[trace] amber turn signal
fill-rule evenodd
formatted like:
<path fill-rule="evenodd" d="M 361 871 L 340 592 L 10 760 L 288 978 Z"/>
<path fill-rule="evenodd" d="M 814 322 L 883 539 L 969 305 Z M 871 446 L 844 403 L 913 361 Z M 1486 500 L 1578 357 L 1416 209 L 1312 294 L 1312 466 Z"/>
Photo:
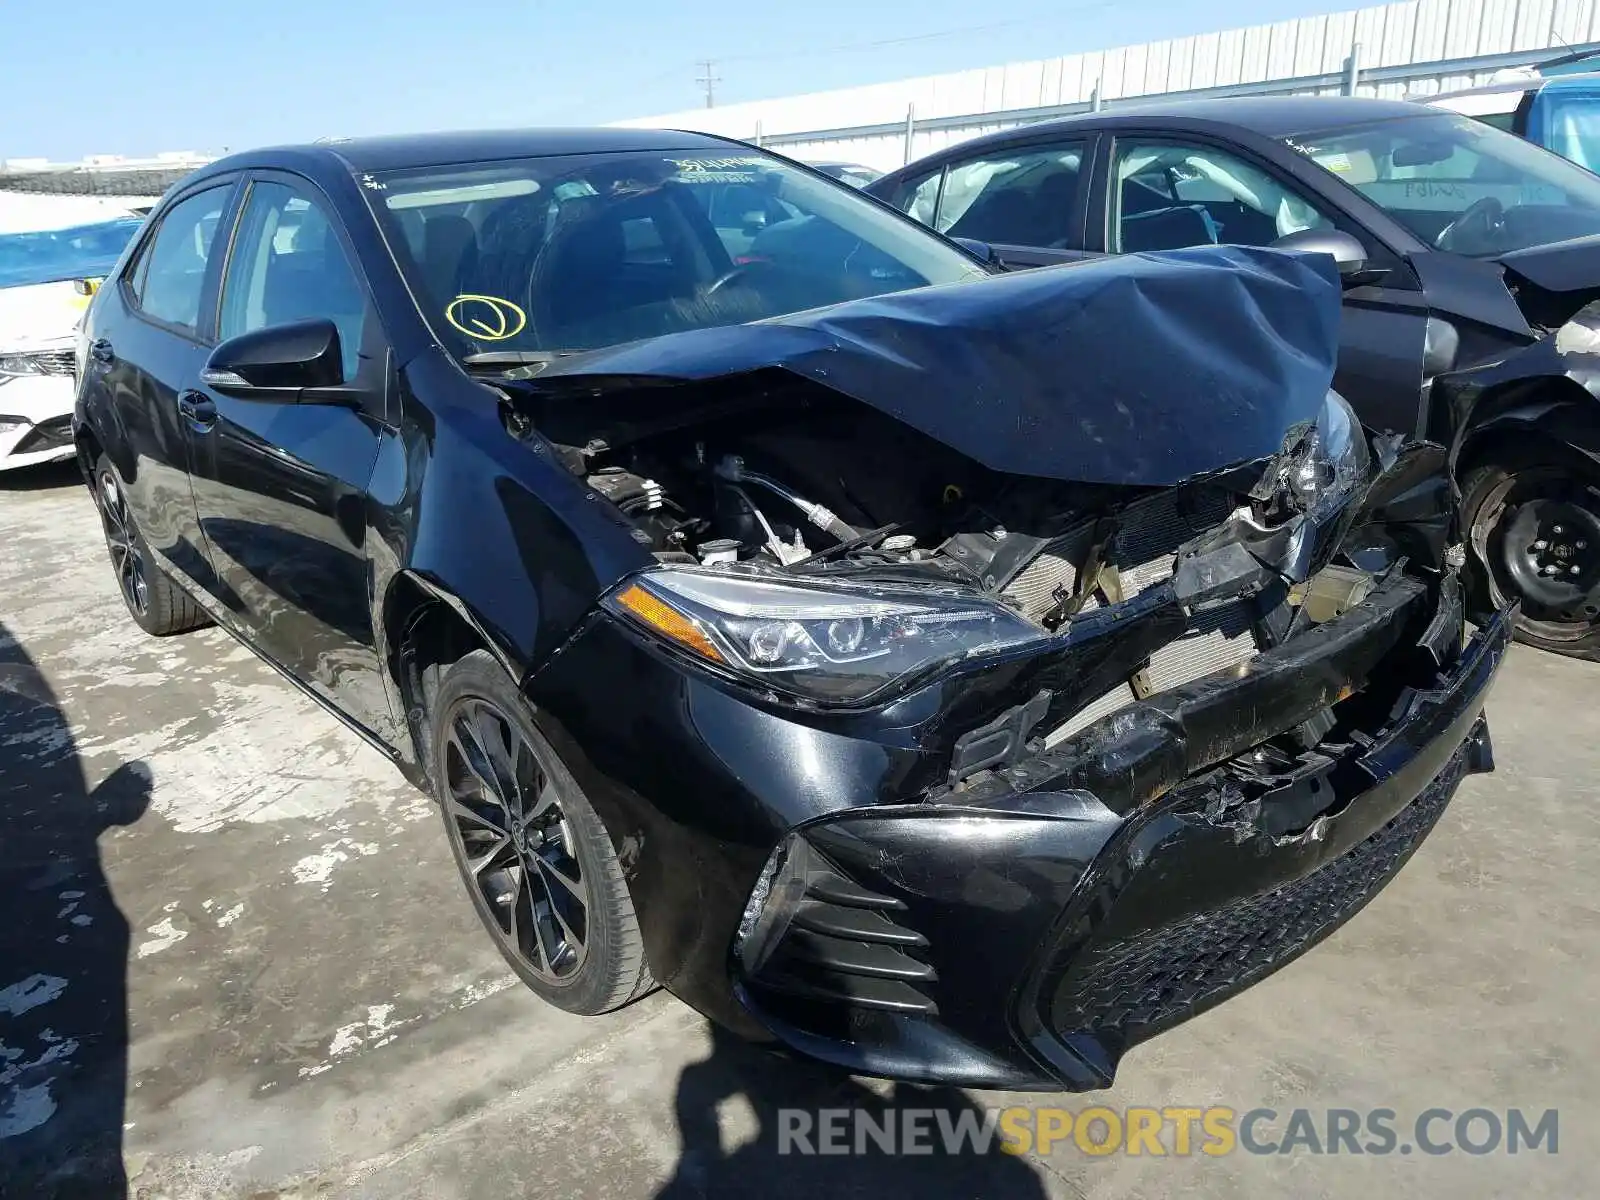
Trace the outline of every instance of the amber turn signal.
<path fill-rule="evenodd" d="M 616 596 L 616 602 L 631 614 L 663 636 L 714 662 L 725 663 L 726 659 L 697 623 L 683 615 L 637 584 L 633 584 Z"/>

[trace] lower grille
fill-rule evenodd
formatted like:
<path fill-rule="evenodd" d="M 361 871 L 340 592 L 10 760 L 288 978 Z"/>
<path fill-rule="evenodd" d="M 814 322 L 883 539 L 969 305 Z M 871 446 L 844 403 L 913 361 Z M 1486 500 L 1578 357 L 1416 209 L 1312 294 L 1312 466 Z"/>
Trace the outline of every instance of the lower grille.
<path fill-rule="evenodd" d="M 1438 821 L 1466 771 L 1465 753 L 1459 750 L 1429 787 L 1390 822 L 1341 857 L 1301 880 L 1129 940 L 1087 948 L 1080 956 L 1055 1000 L 1054 1019 L 1057 1030 L 1115 1036 L 1124 1045 L 1134 1044 L 1246 988 L 1328 936 L 1363 907 L 1400 868 Z"/>
<path fill-rule="evenodd" d="M 1107 551 L 1107 561 L 1117 568 L 1123 597 L 1130 597 L 1170 578 L 1177 549 L 1202 532 L 1224 522 L 1233 508 L 1233 497 L 1215 488 L 1196 491 L 1169 490 L 1130 506 L 1120 514 L 1118 531 Z M 1158 692 L 1244 662 L 1258 652 L 1249 609 L 1242 603 L 1197 616 L 1186 634 L 1153 654 L 1144 671 L 1152 691 Z M 1078 564 L 1087 559 L 1091 537 L 1088 530 L 1070 533 L 1051 545 L 1013 579 L 1003 592 L 1030 619 L 1038 620 L 1052 607 L 1056 588 L 1072 593 L 1077 584 Z M 1136 700 L 1132 686 L 1122 684 L 1101 696 L 1047 736 L 1052 745 Z M 1086 611 L 1100 606 L 1101 600 L 1092 594 L 1083 607 Z"/>
<path fill-rule="evenodd" d="M 903 923 L 903 901 L 865 889 L 833 870 L 814 870 L 807 879 L 806 895 L 774 953 L 752 981 L 757 987 L 807 1000 L 829 1001 L 857 1008 L 911 1014 L 934 1014 L 937 1007 L 920 986 L 937 980 L 936 970 L 922 958 L 927 939 Z"/>
<path fill-rule="evenodd" d="M 15 444 L 10 453 L 16 454 L 35 453 L 72 445 L 71 415 L 63 415 L 37 424 Z"/>

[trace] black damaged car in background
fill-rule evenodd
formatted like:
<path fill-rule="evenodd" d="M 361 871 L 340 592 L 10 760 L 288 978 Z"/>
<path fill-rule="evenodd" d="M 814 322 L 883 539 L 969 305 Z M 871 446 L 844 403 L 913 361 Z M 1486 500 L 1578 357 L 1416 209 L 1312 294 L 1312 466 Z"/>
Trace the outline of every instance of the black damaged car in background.
<path fill-rule="evenodd" d="M 1008 266 L 1032 266 L 1118 253 L 1224 243 L 1320 250 L 1336 257 L 1344 280 L 1344 315 L 1336 386 L 1370 428 L 1451 443 L 1467 534 L 1470 611 L 1481 618 L 1513 599 L 1520 603 L 1516 635 L 1530 645 L 1600 661 L 1600 178 L 1539 147 L 1467 117 L 1406 103 L 1353 98 L 1296 96 L 1150 103 L 1014 128 L 959 144 L 874 182 L 867 190 L 953 237 L 989 243 Z"/>
<path fill-rule="evenodd" d="M 733 1030 L 857 1072 L 967 1085 L 1046 1089 L 1106 1086 L 1125 1050 L 1257 981 L 1333 931 L 1385 885 L 1436 823 L 1464 775 L 1492 768 L 1484 699 L 1510 640 L 1510 609 L 1467 637 L 1445 448 L 1423 440 L 1368 436 L 1330 385 L 1338 337 L 1339 285 L 1327 257 L 1219 247 L 1108 260 L 1072 271 L 991 274 L 967 252 L 844 185 L 755 149 L 694 135 L 610 130 L 385 138 L 240 154 L 206 167 L 169 194 L 91 307 L 82 334 L 76 439 L 129 613 L 153 635 L 219 623 L 358 731 L 435 798 L 472 905 L 519 977 L 554 1006 L 598 1014 L 660 985 Z M 759 188 L 780 215 L 757 228 L 714 220 L 720 188 Z"/>

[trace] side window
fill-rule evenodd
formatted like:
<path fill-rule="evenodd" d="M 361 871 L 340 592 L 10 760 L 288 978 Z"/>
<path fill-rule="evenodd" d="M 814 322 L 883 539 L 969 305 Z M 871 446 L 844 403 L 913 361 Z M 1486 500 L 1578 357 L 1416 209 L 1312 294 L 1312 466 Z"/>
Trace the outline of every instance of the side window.
<path fill-rule="evenodd" d="M 922 223 L 930 226 L 934 224 L 937 203 L 943 172 L 942 168 L 929 175 L 901 183 L 894 201 L 895 206 Z"/>
<path fill-rule="evenodd" d="M 232 188 L 225 186 L 202 191 L 175 204 L 163 217 L 153 239 L 132 266 L 131 289 L 141 311 L 152 318 L 191 330 L 197 330 L 207 266 L 217 230 Z"/>
<path fill-rule="evenodd" d="M 1082 176 L 1084 143 L 1076 142 L 1020 149 L 1012 153 L 999 153 L 949 166 L 933 227 L 948 235 L 996 243 L 1053 248 L 1067 248 L 1071 239 L 1071 225 Z"/>
<path fill-rule="evenodd" d="M 1117 142 L 1112 201 L 1110 249 L 1120 252 L 1167 250 L 1207 244 L 1268 245 L 1289 234 L 1312 228 L 1331 228 L 1333 223 L 1298 192 L 1263 170 L 1230 153 L 1209 146 L 1138 140 Z"/>
<path fill-rule="evenodd" d="M 313 318 L 332 319 L 339 332 L 346 382 L 355 377 L 368 314 L 367 300 L 323 206 L 297 189 L 279 182 L 257 182 L 251 186 L 225 277 L 219 336 L 225 339 L 260 329 Z"/>

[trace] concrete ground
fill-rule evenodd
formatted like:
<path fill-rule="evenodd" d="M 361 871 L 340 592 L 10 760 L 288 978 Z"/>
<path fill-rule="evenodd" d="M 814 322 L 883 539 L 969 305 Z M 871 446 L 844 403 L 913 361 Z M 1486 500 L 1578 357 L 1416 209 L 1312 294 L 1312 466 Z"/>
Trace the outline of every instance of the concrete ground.
<path fill-rule="evenodd" d="M 69 469 L 0 477 L 0 1196 L 119 1196 L 123 1178 L 140 1198 L 793 1196 L 1211 1196 L 1582 1196 L 1600 1162 L 1589 1135 L 1600 1112 L 1600 1023 L 1585 1013 L 1600 989 L 1600 904 L 1591 885 L 1600 850 L 1600 727 L 1592 712 L 1600 668 L 1517 649 L 1490 705 L 1500 773 L 1472 779 L 1402 876 L 1334 939 L 1244 996 L 1132 1053 L 1104 1104 L 1291 1109 L 1396 1109 L 1402 1131 L 1426 1108 L 1559 1110 L 1559 1154 L 1086 1156 L 1067 1141 L 1045 1156 L 804 1158 L 777 1155 L 778 1109 L 898 1105 L 958 1112 L 1030 1099 L 856 1082 L 733 1044 L 664 993 L 603 1019 L 570 1018 L 513 984 L 461 894 L 434 811 L 372 751 L 219 631 L 150 640 L 124 616 L 89 499 Z"/>

